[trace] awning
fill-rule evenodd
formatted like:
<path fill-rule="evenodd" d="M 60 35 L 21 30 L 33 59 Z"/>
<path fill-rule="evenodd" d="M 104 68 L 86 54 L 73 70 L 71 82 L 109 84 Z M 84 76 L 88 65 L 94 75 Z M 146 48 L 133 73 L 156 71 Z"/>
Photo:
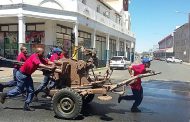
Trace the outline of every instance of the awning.
<path fill-rule="evenodd" d="M 173 53 L 173 48 L 168 48 L 164 49 L 160 49 L 153 52 L 155 53 L 161 53 L 162 52 Z"/>

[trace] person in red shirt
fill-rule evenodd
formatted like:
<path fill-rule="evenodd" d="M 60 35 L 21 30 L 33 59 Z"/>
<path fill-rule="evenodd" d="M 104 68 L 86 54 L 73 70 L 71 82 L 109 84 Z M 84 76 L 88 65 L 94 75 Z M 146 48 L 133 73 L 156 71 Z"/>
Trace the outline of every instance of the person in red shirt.
<path fill-rule="evenodd" d="M 44 49 L 40 48 L 37 48 L 35 53 L 30 56 L 16 73 L 17 82 L 17 86 L 13 89 L 5 93 L 0 93 L 0 101 L 2 104 L 4 103 L 6 98 L 9 97 L 13 97 L 18 95 L 22 93 L 25 87 L 26 91 L 26 98 L 24 106 L 24 110 L 27 111 L 29 111 L 34 110 L 28 106 L 32 101 L 34 94 L 34 89 L 32 77 L 31 78 L 32 73 L 36 71 L 38 67 L 39 68 L 43 68 L 53 70 L 55 69 L 55 66 L 50 62 L 49 62 L 43 58 L 44 53 Z M 51 66 L 47 66 L 48 64 L 53 65 Z"/>
<path fill-rule="evenodd" d="M 65 59 L 65 58 L 69 58 L 68 54 L 69 56 L 69 51 L 65 49 L 64 49 L 61 54 L 60 57 L 61 60 L 62 58 Z"/>
<path fill-rule="evenodd" d="M 141 112 L 140 108 L 139 110 L 138 107 L 141 103 L 143 98 L 143 89 L 141 83 L 141 78 L 138 78 L 134 83 L 130 85 L 131 87 L 131 88 L 133 95 L 119 96 L 118 101 L 119 104 L 121 101 L 122 100 L 135 100 L 131 109 L 131 112 Z M 151 64 L 150 62 L 152 61 L 148 59 L 150 58 L 145 58 L 143 59 L 142 60 L 142 64 L 135 65 L 131 66 L 128 67 L 128 70 L 131 76 L 131 77 L 136 76 L 140 74 L 145 74 L 143 73 L 151 72 L 151 70 L 147 70 L 146 68 L 149 68 Z"/>
<path fill-rule="evenodd" d="M 38 101 L 38 96 L 37 98 L 38 93 L 44 90 L 45 90 L 45 89 L 49 82 L 51 78 L 50 75 L 51 77 L 51 72 L 47 72 L 45 73 L 44 74 L 44 79 L 39 87 L 35 90 L 34 95 L 35 95 L 34 100 L 37 101 Z M 53 50 L 53 54 L 51 55 L 49 60 L 50 62 L 54 62 L 55 60 L 59 60 L 60 59 L 60 55 L 62 51 L 60 48 L 54 48 Z M 54 86 L 55 85 L 55 81 L 52 81 L 51 84 L 50 88 Z M 48 95 L 43 95 L 46 96 Z"/>
<path fill-rule="evenodd" d="M 13 69 L 13 80 L 10 81 L 5 83 L 0 84 L 0 92 L 3 92 L 3 89 L 7 87 L 11 87 L 16 86 L 17 82 L 16 76 L 16 72 L 19 70 L 20 66 L 21 65 L 15 65 Z M 17 56 L 17 61 L 24 62 L 27 60 L 27 48 L 23 46 L 20 48 L 21 53 Z"/>

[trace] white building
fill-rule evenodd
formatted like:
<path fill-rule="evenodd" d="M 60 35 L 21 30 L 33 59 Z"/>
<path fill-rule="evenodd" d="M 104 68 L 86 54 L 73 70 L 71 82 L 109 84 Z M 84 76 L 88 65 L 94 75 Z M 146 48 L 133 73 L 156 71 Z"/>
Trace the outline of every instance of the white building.
<path fill-rule="evenodd" d="M 37 47 L 44 47 L 48 51 L 49 47 L 55 45 L 62 46 L 65 50 L 69 50 L 71 54 L 71 50 L 73 46 L 79 46 L 83 45 L 87 48 L 93 48 L 97 53 L 100 63 L 105 64 L 109 58 L 115 55 L 126 55 L 130 59 L 134 53 L 135 43 L 135 39 L 134 35 L 130 30 L 130 14 L 126 11 L 122 11 L 118 12 L 110 5 L 102 0 L 2 0 L 0 4 L 0 55 L 10 58 L 15 58 L 18 52 L 18 47 L 24 44 L 28 47 L 29 51 L 33 51 Z M 74 32 L 75 36 L 75 40 L 74 45 L 71 44 L 71 33 Z M 78 59 L 82 58 L 80 51 L 78 54 Z"/>

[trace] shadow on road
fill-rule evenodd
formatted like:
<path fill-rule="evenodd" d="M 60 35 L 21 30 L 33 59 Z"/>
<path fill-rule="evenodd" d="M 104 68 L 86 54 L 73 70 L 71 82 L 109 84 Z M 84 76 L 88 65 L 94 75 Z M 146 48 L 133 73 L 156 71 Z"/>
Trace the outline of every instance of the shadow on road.
<path fill-rule="evenodd" d="M 4 109 L 17 110 L 22 110 L 23 112 L 23 108 L 10 107 L 5 107 Z"/>
<path fill-rule="evenodd" d="M 106 121 L 110 121 L 114 120 L 113 118 L 107 115 L 107 114 L 111 113 L 124 114 L 129 111 L 125 110 L 126 109 L 117 109 L 111 108 L 117 106 L 117 104 L 109 104 L 111 103 L 104 105 L 106 104 L 97 103 L 93 102 L 93 103 L 87 105 L 83 107 L 82 114 L 84 117 L 93 116 L 99 116 L 100 120 Z"/>
<path fill-rule="evenodd" d="M 83 120 L 86 118 L 84 117 L 97 116 L 101 119 L 99 120 L 106 121 L 113 121 L 114 119 L 114 118 L 107 115 L 107 114 L 114 113 L 121 114 L 125 114 L 126 112 L 130 112 L 124 109 L 117 109 L 111 108 L 117 106 L 117 104 L 106 104 L 106 105 L 104 104 L 92 102 L 91 104 L 87 104 L 86 106 L 83 106 L 83 108 L 81 112 L 81 115 L 74 119 L 74 120 L 78 121 L 76 120 Z M 53 116 L 58 119 L 63 119 L 56 116 Z"/>

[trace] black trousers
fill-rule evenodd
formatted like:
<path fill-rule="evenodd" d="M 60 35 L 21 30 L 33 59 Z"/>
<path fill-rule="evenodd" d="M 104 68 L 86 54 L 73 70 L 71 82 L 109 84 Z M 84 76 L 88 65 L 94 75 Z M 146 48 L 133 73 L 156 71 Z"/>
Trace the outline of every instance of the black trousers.
<path fill-rule="evenodd" d="M 133 95 L 129 95 L 123 96 L 120 98 L 123 100 L 135 100 L 135 102 L 133 104 L 132 108 L 137 108 L 141 103 L 143 99 L 143 89 L 142 86 L 140 90 L 132 89 L 132 91 Z"/>

